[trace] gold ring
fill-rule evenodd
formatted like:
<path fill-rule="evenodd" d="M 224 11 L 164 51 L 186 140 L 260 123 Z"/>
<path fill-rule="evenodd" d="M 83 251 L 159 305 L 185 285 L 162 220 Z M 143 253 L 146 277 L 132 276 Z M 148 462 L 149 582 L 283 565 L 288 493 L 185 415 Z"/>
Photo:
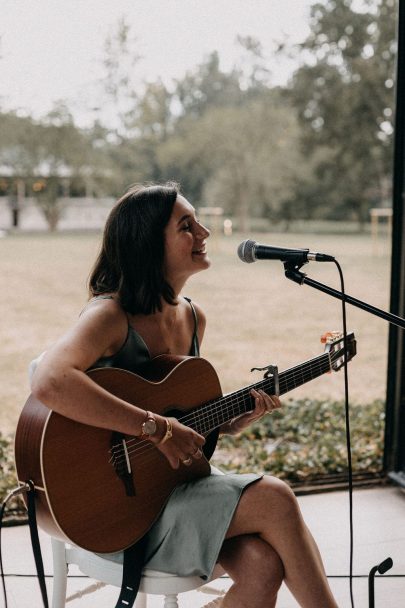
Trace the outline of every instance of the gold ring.
<path fill-rule="evenodd" d="M 191 457 L 187 458 L 188 459 L 182 461 L 183 464 L 187 466 L 191 465 L 192 461 L 192 458 Z"/>

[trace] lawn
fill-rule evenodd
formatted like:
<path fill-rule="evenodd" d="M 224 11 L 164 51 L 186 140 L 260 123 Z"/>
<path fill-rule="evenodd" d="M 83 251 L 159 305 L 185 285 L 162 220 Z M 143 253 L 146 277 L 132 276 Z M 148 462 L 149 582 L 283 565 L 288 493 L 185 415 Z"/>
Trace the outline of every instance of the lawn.
<path fill-rule="evenodd" d="M 211 239 L 210 252 L 213 263 L 211 269 L 192 278 L 184 293 L 200 303 L 207 312 L 208 324 L 203 347 L 203 356 L 212 362 L 218 373 L 224 392 L 232 391 L 259 378 L 257 372 L 250 374 L 250 368 L 275 363 L 282 370 L 321 353 L 323 348 L 318 339 L 324 331 L 341 328 L 341 303 L 307 286 L 299 286 L 285 279 L 281 262 L 260 262 L 250 265 L 241 263 L 236 254 L 237 245 L 244 237 L 234 236 Z M 3 286 L 0 308 L 2 324 L 2 347 L 0 355 L 0 370 L 2 393 L 0 412 L 0 428 L 4 433 L 13 432 L 21 409 L 29 393 L 27 367 L 30 360 L 55 341 L 75 320 L 86 301 L 86 280 L 99 246 L 99 234 L 67 234 L 39 235 L 11 235 L 0 239 L 0 274 Z M 373 254 L 370 235 L 252 234 L 251 238 L 274 245 L 297 247 L 304 246 L 336 256 L 343 267 L 347 293 L 386 310 L 389 302 L 389 255 L 388 242 L 380 240 L 379 255 Z M 386 322 L 353 307 L 348 307 L 348 324 L 358 338 L 358 356 L 349 364 L 350 396 L 355 403 L 366 403 L 385 396 L 388 329 Z M 291 397 L 329 398 L 339 400 L 343 398 L 343 373 L 322 377 L 292 392 Z M 338 278 L 335 264 L 311 264 L 303 269 L 313 278 L 338 288 Z"/>
<path fill-rule="evenodd" d="M 341 302 L 305 286 L 299 286 L 285 279 L 281 262 L 262 261 L 251 265 L 241 263 L 236 254 L 237 246 L 242 239 L 236 235 L 231 237 L 211 238 L 210 253 L 213 263 L 211 269 L 192 278 L 185 293 L 204 307 L 207 313 L 208 323 L 202 354 L 216 367 L 224 392 L 229 392 L 260 379 L 258 372 L 250 373 L 251 368 L 276 363 L 281 371 L 320 354 L 324 350 L 318 339 L 323 332 L 341 328 Z M 87 300 L 86 280 L 99 246 L 100 236 L 93 234 L 13 235 L 0 239 L 0 268 L 4 289 L 0 304 L 3 344 L 0 361 L 2 395 L 0 411 L 0 432 L 13 435 L 22 406 L 29 395 L 27 371 L 30 360 L 51 344 L 73 324 Z M 346 455 L 343 408 L 343 372 L 324 376 L 284 395 L 285 411 L 264 419 L 237 438 L 225 438 L 216 452 L 214 462 L 225 469 L 268 471 L 293 482 L 312 479 L 320 474 L 338 474 L 346 469 Z M 385 322 L 358 309 L 348 306 L 348 326 L 355 331 L 358 342 L 358 355 L 351 361 L 349 372 L 354 466 L 357 471 L 380 471 L 383 445 L 383 401 L 385 397 L 388 330 Z M 389 306 L 389 266 L 388 241 L 380 239 L 378 256 L 373 250 L 369 235 L 256 234 L 257 241 L 280 246 L 300 247 L 304 245 L 313 250 L 334 254 L 343 266 L 347 293 L 383 309 Z M 4 478 L 0 485 L 0 496 L 15 485 L 12 444 L 0 436 L 0 463 Z M 311 263 L 304 268 L 311 277 L 339 288 L 336 265 Z"/>

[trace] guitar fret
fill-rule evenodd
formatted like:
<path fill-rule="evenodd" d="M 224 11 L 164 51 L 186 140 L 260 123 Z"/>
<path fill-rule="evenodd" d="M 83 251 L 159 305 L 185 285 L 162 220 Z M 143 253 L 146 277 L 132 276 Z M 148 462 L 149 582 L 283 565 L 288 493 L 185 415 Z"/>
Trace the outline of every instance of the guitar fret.
<path fill-rule="evenodd" d="M 242 414 L 254 410 L 254 401 L 250 394 L 251 388 L 262 389 L 268 394 L 275 394 L 275 388 L 274 377 L 269 377 L 239 390 L 234 393 L 227 395 L 198 407 L 197 409 L 189 413 L 187 417 L 187 424 L 192 427 L 198 432 L 205 435 L 221 425 Z M 311 380 L 320 376 L 330 370 L 330 357 L 326 353 L 322 355 L 279 374 L 279 383 L 280 395 L 302 385 Z M 192 418 L 190 423 L 188 416 L 192 414 Z"/>

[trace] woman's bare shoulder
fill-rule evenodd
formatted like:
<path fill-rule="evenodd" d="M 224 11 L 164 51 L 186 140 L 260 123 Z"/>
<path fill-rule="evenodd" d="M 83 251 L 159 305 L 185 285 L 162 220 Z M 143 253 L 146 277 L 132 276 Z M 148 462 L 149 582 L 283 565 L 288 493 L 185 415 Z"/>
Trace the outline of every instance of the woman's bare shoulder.
<path fill-rule="evenodd" d="M 38 368 L 43 371 L 42 376 L 52 373 L 61 373 L 61 371 L 70 367 L 85 371 L 100 357 L 112 354 L 118 350 L 126 338 L 128 327 L 125 313 L 120 307 L 118 302 L 110 299 L 99 299 L 91 302 L 83 309 L 82 313 L 71 328 L 50 347 Z"/>
<path fill-rule="evenodd" d="M 90 300 L 82 311 L 78 320 L 78 326 L 87 327 L 89 331 L 100 331 L 105 332 L 105 338 L 108 334 L 110 340 L 121 342 L 123 336 L 126 336 L 128 325 L 128 320 L 127 315 L 122 308 L 118 299 L 114 298 L 97 298 Z"/>
<path fill-rule="evenodd" d="M 198 332 L 199 338 L 201 342 L 202 338 L 202 337 L 204 333 L 206 325 L 206 316 L 204 311 L 202 307 L 196 301 L 192 300 L 192 303 L 194 307 L 197 316 Z"/>
<path fill-rule="evenodd" d="M 108 321 L 121 319 L 126 322 L 127 316 L 124 310 L 123 310 L 117 297 L 113 295 L 109 295 L 107 296 L 97 297 L 93 298 L 85 305 L 80 314 L 80 318 L 86 317 L 87 319 L 91 318 L 95 319 Z"/>

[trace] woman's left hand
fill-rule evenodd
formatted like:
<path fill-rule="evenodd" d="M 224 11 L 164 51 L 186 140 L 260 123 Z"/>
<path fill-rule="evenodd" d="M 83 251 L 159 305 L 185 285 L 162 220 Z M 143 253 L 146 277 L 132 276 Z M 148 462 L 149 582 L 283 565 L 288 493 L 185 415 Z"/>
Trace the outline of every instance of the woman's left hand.
<path fill-rule="evenodd" d="M 269 395 L 264 392 L 265 391 L 252 389 L 251 394 L 255 401 L 255 406 L 253 411 L 242 415 L 228 423 L 224 424 L 221 428 L 221 432 L 232 435 L 237 434 L 268 413 L 272 413 L 276 409 L 281 408 L 281 403 L 278 397 L 274 395 Z"/>

